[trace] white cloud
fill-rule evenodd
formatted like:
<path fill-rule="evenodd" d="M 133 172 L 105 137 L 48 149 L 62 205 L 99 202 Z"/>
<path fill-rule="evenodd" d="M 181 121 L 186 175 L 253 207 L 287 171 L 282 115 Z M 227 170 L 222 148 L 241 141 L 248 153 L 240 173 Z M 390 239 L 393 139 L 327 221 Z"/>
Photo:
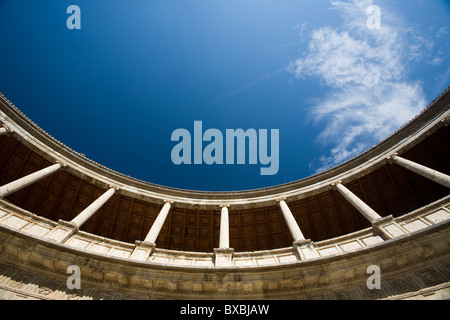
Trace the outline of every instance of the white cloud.
<path fill-rule="evenodd" d="M 319 137 L 319 141 L 331 147 L 329 154 L 323 155 L 315 165 L 317 172 L 330 168 L 362 152 L 383 139 L 411 119 L 427 104 L 420 83 L 407 80 L 408 63 L 420 58 L 423 50 L 433 45 L 411 29 L 398 25 L 401 20 L 382 9 L 381 29 L 370 30 L 366 23 L 368 16 L 365 11 L 372 1 L 364 0 L 351 2 L 331 1 L 332 7 L 340 12 L 344 20 L 343 25 L 337 30 L 330 27 L 325 27 L 314 30 L 306 54 L 292 62 L 288 70 L 300 78 L 316 78 L 330 88 L 330 93 L 313 106 L 310 115 L 314 122 L 326 122 L 326 126 Z"/>
<path fill-rule="evenodd" d="M 438 31 L 436 35 L 436 38 L 439 38 L 448 36 L 449 32 L 449 27 L 447 26 L 443 27 L 441 27 Z"/>
<path fill-rule="evenodd" d="M 295 31 L 297 31 L 302 42 L 303 40 L 304 42 L 304 35 L 307 24 L 308 23 L 304 22 L 301 24 L 297 24 L 294 28 Z"/>
<path fill-rule="evenodd" d="M 398 79 L 402 75 L 403 71 L 400 55 L 396 53 L 396 45 L 394 36 L 385 40 L 380 44 L 371 45 L 367 40 L 353 37 L 346 31 L 338 32 L 328 27 L 313 31 L 312 38 L 309 47 L 309 54 L 304 58 L 297 59 L 291 67 L 291 71 L 295 73 L 297 77 L 312 76 L 317 76 L 324 80 L 327 85 L 334 87 L 341 87 L 349 85 L 373 86 L 385 81 Z"/>
<path fill-rule="evenodd" d="M 441 55 L 437 55 L 439 56 L 436 56 L 428 63 L 434 66 L 439 66 L 443 61 L 443 59 Z"/>
<path fill-rule="evenodd" d="M 445 59 L 444 54 L 440 49 L 436 54 L 428 63 L 434 66 L 440 66 Z"/>
<path fill-rule="evenodd" d="M 323 155 L 316 171 L 322 171 L 330 168 L 348 159 L 361 153 L 388 136 L 415 116 L 426 104 L 420 83 L 392 82 L 376 89 L 368 87 L 349 87 L 333 94 L 321 104 L 316 106 L 312 112 L 315 121 L 326 121 L 327 125 L 318 138 L 321 142 L 328 141 L 333 145 L 329 155 Z"/>

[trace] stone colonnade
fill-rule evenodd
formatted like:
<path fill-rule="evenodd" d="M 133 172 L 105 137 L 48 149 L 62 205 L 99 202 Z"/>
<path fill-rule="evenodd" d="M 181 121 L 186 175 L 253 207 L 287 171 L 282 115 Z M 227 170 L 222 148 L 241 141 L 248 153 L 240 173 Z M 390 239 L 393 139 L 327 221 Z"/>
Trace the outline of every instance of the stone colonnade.
<path fill-rule="evenodd" d="M 119 189 L 111 185 L 110 188 L 90 205 L 70 221 L 59 220 L 57 226 L 45 237 L 58 242 L 64 242 L 77 232 L 81 226 L 95 214 Z M 339 192 L 349 203 L 371 223 L 375 233 L 380 234 L 385 240 L 393 237 L 388 233 L 381 227 L 387 223 L 396 225 L 392 216 L 382 217 L 348 189 L 340 181 L 332 184 L 333 188 Z M 284 198 L 276 199 L 283 215 L 293 240 L 293 247 L 296 251 L 300 260 L 319 257 L 311 240 L 305 238 L 300 228 Z M 134 259 L 146 261 L 156 247 L 156 241 L 174 202 L 166 200 L 147 235 L 143 241 L 136 240 L 135 248 L 131 257 Z M 229 205 L 225 204 L 221 206 L 219 248 L 214 249 L 216 266 L 231 266 L 234 251 L 229 244 Z M 65 167 L 64 163 L 57 163 L 6 184 L 0 187 L 0 197 L 5 197 L 12 193 L 22 189 L 44 178 Z M 387 158 L 389 162 L 394 163 L 438 183 L 450 188 L 450 176 L 398 156 L 395 154 Z M 0 131 L 0 135 L 11 132 L 4 126 Z M 408 233 L 397 224 L 398 233 Z"/>

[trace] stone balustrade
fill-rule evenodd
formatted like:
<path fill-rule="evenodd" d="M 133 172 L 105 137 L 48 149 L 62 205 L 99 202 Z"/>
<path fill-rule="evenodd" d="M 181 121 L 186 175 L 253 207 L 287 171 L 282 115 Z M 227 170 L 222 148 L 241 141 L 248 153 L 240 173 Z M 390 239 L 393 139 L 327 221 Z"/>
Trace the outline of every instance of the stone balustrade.
<path fill-rule="evenodd" d="M 318 259 L 365 249 L 391 239 L 404 236 L 450 219 L 450 195 L 436 202 L 394 219 L 386 216 L 379 224 L 372 227 L 342 236 L 317 242 L 311 243 L 310 248 L 316 253 L 312 256 L 306 256 L 306 260 Z M 20 208 L 4 200 L 0 200 L 0 224 L 36 237 L 49 239 L 48 235 L 61 228 L 66 228 L 68 236 L 62 238 L 65 246 L 92 254 L 96 254 L 114 258 L 133 259 L 132 254 L 137 245 L 101 237 L 82 231 L 72 229 L 70 224 L 57 223 L 53 221 L 36 215 Z M 272 266 L 295 263 L 300 260 L 294 247 L 250 252 L 237 252 L 233 253 L 231 265 L 226 267 L 247 267 Z M 169 250 L 158 248 L 154 248 L 153 252 L 144 261 L 154 264 L 188 267 L 225 267 L 215 262 L 215 254 L 204 252 L 192 252 Z"/>

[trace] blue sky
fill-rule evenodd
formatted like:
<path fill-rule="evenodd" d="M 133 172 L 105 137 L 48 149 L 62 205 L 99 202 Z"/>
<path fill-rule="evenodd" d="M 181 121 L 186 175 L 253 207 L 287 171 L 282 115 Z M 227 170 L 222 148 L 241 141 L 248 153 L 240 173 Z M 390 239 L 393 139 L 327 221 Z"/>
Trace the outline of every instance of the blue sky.
<path fill-rule="evenodd" d="M 3 45 L 0 51 L 0 91 L 38 125 L 69 147 L 112 169 L 141 180 L 176 188 L 219 191 L 261 188 L 297 180 L 328 169 L 359 154 L 385 138 L 411 119 L 449 85 L 450 2 L 442 0 L 414 1 L 362 1 L 188 0 L 71 0 L 46 0 L 40 1 L 0 0 L 0 36 Z M 279 129 L 279 169 L 276 175 L 260 175 L 261 164 L 227 165 L 174 165 L 170 153 L 176 143 L 171 141 L 172 131 L 183 127 L 193 133 L 194 121 L 202 121 L 204 130 L 214 127 L 224 133 L 226 129 Z M 70 15 L 66 11 L 71 4 L 81 8 L 81 30 L 69 30 L 65 24 Z M 380 29 L 369 29 L 367 7 L 377 5 L 381 11 Z"/>

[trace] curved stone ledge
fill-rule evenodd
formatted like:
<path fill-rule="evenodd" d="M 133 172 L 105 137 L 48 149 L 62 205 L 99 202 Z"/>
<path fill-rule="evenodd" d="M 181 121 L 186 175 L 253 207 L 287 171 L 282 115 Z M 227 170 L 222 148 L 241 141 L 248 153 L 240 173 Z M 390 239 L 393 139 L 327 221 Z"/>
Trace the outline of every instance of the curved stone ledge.
<path fill-rule="evenodd" d="M 365 250 L 384 242 L 389 239 L 400 238 L 419 231 L 450 220 L 450 195 L 443 199 L 395 219 L 387 217 L 376 226 L 335 238 L 317 242 L 287 248 L 250 252 L 242 252 L 234 253 L 229 267 L 240 268 L 267 266 L 279 266 L 283 264 L 292 264 L 300 261 L 319 259 L 336 255 L 343 255 L 351 252 Z M 209 268 L 226 266 L 215 263 L 215 253 L 210 253 L 178 251 L 153 248 L 149 254 L 143 259 L 137 259 L 133 257 L 133 253 L 139 245 L 121 242 L 80 231 L 75 228 L 61 222 L 57 223 L 30 213 L 4 200 L 0 200 L 0 226 L 2 225 L 38 238 L 48 239 L 61 245 L 92 254 L 98 254 L 104 256 L 147 262 L 158 265 L 167 266 Z M 300 252 L 307 252 L 302 257 Z"/>
<path fill-rule="evenodd" d="M 22 297 L 40 299 L 235 299 L 275 299 L 281 297 L 288 299 L 364 299 L 395 298 L 407 294 L 411 296 L 416 292 L 427 290 L 429 295 L 438 290 L 447 292 L 450 273 L 450 219 L 441 222 L 395 239 L 390 239 L 364 249 L 338 254 L 332 254 L 321 258 L 274 265 L 260 265 L 256 267 L 230 267 L 181 266 L 138 261 L 75 248 L 38 237 L 4 224 L 0 225 L 0 294 L 15 294 Z M 69 290 L 66 285 L 67 269 L 71 265 L 78 265 L 81 271 L 81 290 Z M 380 290 L 369 290 L 366 285 L 368 276 L 366 268 L 371 265 L 380 266 L 382 281 Z M 438 211 L 428 211 L 426 216 Z M 255 253 L 248 253 L 250 258 Z"/>

